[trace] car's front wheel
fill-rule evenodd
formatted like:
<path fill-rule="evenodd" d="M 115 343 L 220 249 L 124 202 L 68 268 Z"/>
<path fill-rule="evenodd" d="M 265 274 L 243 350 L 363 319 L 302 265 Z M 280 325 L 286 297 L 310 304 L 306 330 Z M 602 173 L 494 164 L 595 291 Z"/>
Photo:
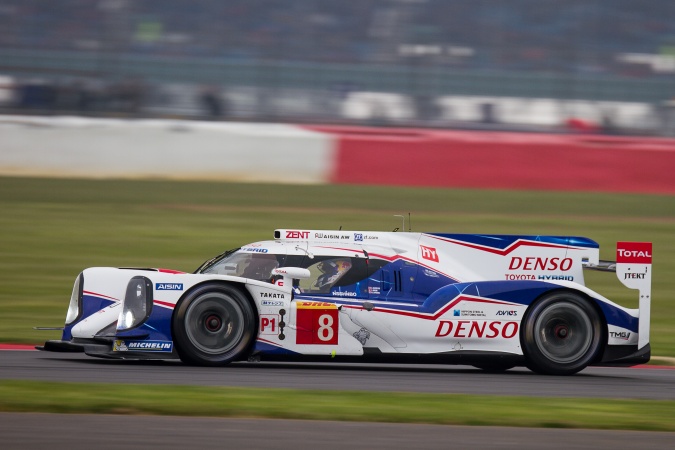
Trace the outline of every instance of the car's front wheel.
<path fill-rule="evenodd" d="M 179 304 L 173 316 L 173 332 L 177 351 L 182 361 L 189 364 L 208 366 L 220 366 L 240 358 L 250 347 L 255 335 L 256 316 L 252 306 L 243 292 L 232 286 L 211 283 L 201 286 L 188 294 Z"/>
<path fill-rule="evenodd" d="M 582 370 L 597 358 L 602 348 L 602 340 L 604 335 L 602 322 L 595 308 L 584 298 L 573 292 L 561 291 L 544 296 L 535 303 L 524 319 L 522 339 L 523 348 L 528 368 L 538 373 L 554 375 L 571 375 Z"/>

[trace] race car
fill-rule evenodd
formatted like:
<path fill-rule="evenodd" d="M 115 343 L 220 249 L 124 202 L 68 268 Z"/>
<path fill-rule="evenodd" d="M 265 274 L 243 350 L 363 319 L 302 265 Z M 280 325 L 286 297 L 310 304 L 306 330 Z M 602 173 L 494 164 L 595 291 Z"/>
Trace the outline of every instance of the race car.
<path fill-rule="evenodd" d="M 82 351 L 91 356 L 128 359 L 177 359 L 191 365 L 220 366 L 235 361 L 282 360 L 466 364 L 490 371 L 504 371 L 520 365 L 542 374 L 571 375 L 593 364 L 629 366 L 648 362 L 650 355 L 649 333 L 650 321 L 652 243 L 618 242 L 616 262 L 599 261 L 599 244 L 586 237 L 276 229 L 273 239 L 248 244 L 209 259 L 193 273 L 162 269 L 92 267 L 81 272 L 75 280 L 61 340 L 47 341 L 40 349 L 50 351 Z M 585 286 L 584 269 L 615 271 L 622 284 L 639 292 L 639 309 L 626 309 Z"/>

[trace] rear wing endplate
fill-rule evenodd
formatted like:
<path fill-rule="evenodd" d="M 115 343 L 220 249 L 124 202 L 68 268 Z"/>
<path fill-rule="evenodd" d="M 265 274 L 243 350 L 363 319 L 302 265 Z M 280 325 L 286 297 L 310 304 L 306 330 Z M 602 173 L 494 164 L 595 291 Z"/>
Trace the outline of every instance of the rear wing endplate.
<path fill-rule="evenodd" d="M 619 280 L 628 288 L 639 290 L 639 329 L 638 350 L 649 344 L 650 322 L 651 290 L 652 266 L 652 243 L 636 242 L 617 242 L 617 254 L 616 273 Z"/>
<path fill-rule="evenodd" d="M 649 343 L 650 325 L 651 290 L 652 256 L 652 243 L 638 242 L 617 242 L 616 261 L 610 261 L 600 260 L 598 264 L 587 262 L 582 263 L 585 269 L 612 272 L 616 272 L 617 277 L 627 288 L 639 290 L 639 333 L 638 348 L 639 350 Z"/>

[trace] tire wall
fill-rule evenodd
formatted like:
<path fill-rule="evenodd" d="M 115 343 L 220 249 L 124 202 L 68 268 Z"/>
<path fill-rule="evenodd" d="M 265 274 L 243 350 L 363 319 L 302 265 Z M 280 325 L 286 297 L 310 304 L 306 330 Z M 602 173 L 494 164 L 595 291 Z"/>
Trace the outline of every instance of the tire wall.
<path fill-rule="evenodd" d="M 300 128 L 292 125 L 156 120 L 124 120 L 65 117 L 42 117 L 0 116 L 0 175 L 108 178 L 170 178 L 293 183 L 322 183 L 328 180 L 334 160 L 334 140 L 330 135 Z"/>

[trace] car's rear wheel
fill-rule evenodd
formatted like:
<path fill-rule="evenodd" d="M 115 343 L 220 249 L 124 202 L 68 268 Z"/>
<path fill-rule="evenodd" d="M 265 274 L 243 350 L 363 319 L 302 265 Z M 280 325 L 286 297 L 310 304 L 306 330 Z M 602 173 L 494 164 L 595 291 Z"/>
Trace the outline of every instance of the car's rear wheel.
<path fill-rule="evenodd" d="M 244 293 L 232 286 L 216 284 L 206 284 L 189 293 L 178 305 L 173 318 L 173 332 L 177 351 L 182 361 L 189 364 L 209 366 L 224 365 L 243 356 L 250 347 L 254 337 L 256 320 L 254 309 Z"/>
<path fill-rule="evenodd" d="M 536 302 L 526 315 L 522 332 L 522 344 L 528 368 L 538 373 L 554 375 L 571 375 L 582 370 L 596 359 L 602 349 L 603 325 L 595 308 L 584 298 L 574 292 L 562 291 L 547 295 Z"/>

